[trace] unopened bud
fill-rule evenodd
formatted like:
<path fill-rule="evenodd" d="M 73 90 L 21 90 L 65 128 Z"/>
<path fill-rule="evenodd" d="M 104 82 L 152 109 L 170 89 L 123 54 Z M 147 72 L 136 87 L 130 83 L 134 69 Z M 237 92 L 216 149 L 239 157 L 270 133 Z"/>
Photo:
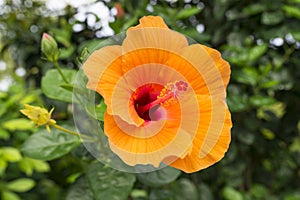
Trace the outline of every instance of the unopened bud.
<path fill-rule="evenodd" d="M 123 17 L 124 15 L 125 14 L 121 4 L 119 3 L 115 3 L 115 5 L 114 6 L 117 11 L 116 17 L 119 19 Z"/>
<path fill-rule="evenodd" d="M 42 52 L 46 59 L 50 61 L 50 62 L 54 62 L 58 60 L 59 55 L 59 51 L 58 46 L 54 38 L 49 35 L 46 33 L 44 33 L 42 39 L 41 44 L 41 48 Z"/>

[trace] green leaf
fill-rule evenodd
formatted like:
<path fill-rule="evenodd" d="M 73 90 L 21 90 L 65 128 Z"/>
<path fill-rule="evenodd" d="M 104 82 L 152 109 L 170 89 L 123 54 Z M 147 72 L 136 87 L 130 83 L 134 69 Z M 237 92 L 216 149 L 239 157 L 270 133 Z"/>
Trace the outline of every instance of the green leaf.
<path fill-rule="evenodd" d="M 28 176 L 31 176 L 33 172 L 33 167 L 31 163 L 28 159 L 29 158 L 25 158 L 23 159 L 19 162 L 18 163 L 19 169 L 23 172 Z"/>
<path fill-rule="evenodd" d="M 34 126 L 34 125 L 30 120 L 26 119 L 13 119 L 8 121 L 7 121 L 2 124 L 3 128 L 5 128 L 11 131 L 20 130 L 29 130 L 33 128 Z"/>
<path fill-rule="evenodd" d="M 145 190 L 134 189 L 131 193 L 130 196 L 135 199 L 138 198 L 147 198 L 147 191 Z"/>
<path fill-rule="evenodd" d="M 177 181 L 170 185 L 170 187 L 167 187 L 163 189 L 153 189 L 150 194 L 149 197 L 150 200 L 156 200 L 160 199 L 165 200 L 183 200 L 181 199 L 188 200 L 197 200 L 199 199 L 198 192 L 196 186 L 189 180 L 184 178 Z"/>
<path fill-rule="evenodd" d="M 300 136 L 298 136 L 298 137 L 294 139 L 293 143 L 289 146 L 289 150 L 292 152 L 300 152 Z"/>
<path fill-rule="evenodd" d="M 65 133 L 55 129 L 52 129 L 50 133 L 49 133 L 45 130 L 41 131 L 30 136 L 21 147 L 21 151 L 27 156 L 35 159 L 44 160 L 52 160 L 56 158 L 60 157 L 68 153 L 78 146 L 80 144 L 80 140 L 79 137 Z"/>
<path fill-rule="evenodd" d="M 275 25 L 283 21 L 284 17 L 284 14 L 281 12 L 275 11 L 277 12 L 265 12 L 262 14 L 261 23 L 267 25 Z"/>
<path fill-rule="evenodd" d="M 283 10 L 285 11 L 288 16 L 293 17 L 300 19 L 300 9 L 294 6 L 285 5 L 284 7 L 283 5 Z"/>
<path fill-rule="evenodd" d="M 254 106 L 259 107 L 263 106 L 270 105 L 274 104 L 276 101 L 275 99 L 271 97 L 265 96 L 255 95 L 257 96 L 251 96 L 249 100 L 250 104 Z"/>
<path fill-rule="evenodd" d="M 53 32 L 58 42 L 62 43 L 66 47 L 71 45 L 70 42 L 70 40 L 72 32 L 70 29 L 70 27 L 66 26 L 62 29 L 63 28 L 51 28 L 50 31 Z"/>
<path fill-rule="evenodd" d="M 257 116 L 259 119 L 263 119 L 269 121 L 271 121 L 273 116 L 275 115 L 278 119 L 282 118 L 285 113 L 285 111 L 286 105 L 281 102 L 276 102 L 276 103 L 269 105 L 261 107 L 257 110 Z"/>
<path fill-rule="evenodd" d="M 97 48 L 98 50 L 100 45 L 100 47 L 102 41 L 103 43 L 103 39 L 91 39 L 93 40 L 89 40 L 82 42 L 78 48 L 78 51 L 81 52 L 79 57 L 82 62 L 84 62 L 91 53 L 92 52 L 96 50 Z"/>
<path fill-rule="evenodd" d="M 9 162 L 16 162 L 22 159 L 22 157 L 18 149 L 11 147 L 2 147 L 0 150 L 0 155 L 2 155 L 3 159 Z"/>
<path fill-rule="evenodd" d="M 66 59 L 70 57 L 71 57 L 75 50 L 75 47 L 73 46 L 69 46 L 71 47 L 65 48 L 60 49 L 59 59 Z"/>
<path fill-rule="evenodd" d="M 256 85 L 259 76 L 255 68 L 245 68 L 241 71 L 236 71 L 232 73 L 233 78 L 237 80 L 235 81 L 249 85 Z"/>
<path fill-rule="evenodd" d="M 260 130 L 262 134 L 263 134 L 265 138 L 269 140 L 273 140 L 275 138 L 275 134 L 269 129 L 265 128 L 261 128 Z"/>
<path fill-rule="evenodd" d="M 181 9 L 176 16 L 177 19 L 185 19 L 189 17 L 197 14 L 201 12 L 201 10 L 197 7 L 193 7 L 189 8 Z"/>
<path fill-rule="evenodd" d="M 260 3 L 255 3 L 257 4 L 251 4 L 248 6 L 244 7 L 244 9 L 242 11 L 243 14 L 246 15 L 253 15 L 263 12 L 265 9 L 265 5 L 264 5 Z"/>
<path fill-rule="evenodd" d="M 183 200 L 181 199 L 190 200 L 199 200 L 198 193 L 196 186 L 188 179 L 183 178 L 176 182 L 177 184 L 172 188 L 173 192 L 175 195 L 175 199 L 178 200 Z"/>
<path fill-rule="evenodd" d="M 176 180 L 181 173 L 182 172 L 178 170 L 171 167 L 165 167 L 163 169 L 151 172 L 137 174 L 137 177 L 139 181 L 146 185 L 154 187 L 157 187 L 168 184 Z"/>
<path fill-rule="evenodd" d="M 149 200 L 171 200 L 176 199 L 172 196 L 176 196 L 169 190 L 165 189 L 154 189 L 152 190 L 151 191 L 151 192 L 149 196 Z"/>
<path fill-rule="evenodd" d="M 267 44 L 261 44 L 263 45 L 259 45 L 254 47 L 250 49 L 248 56 L 248 60 L 250 61 L 254 61 L 261 57 L 267 50 L 268 48 Z"/>
<path fill-rule="evenodd" d="M 293 194 L 289 194 L 284 197 L 284 200 L 300 200 L 300 193 L 298 192 L 299 193 L 295 192 Z"/>
<path fill-rule="evenodd" d="M 280 81 L 276 80 L 270 80 L 272 81 L 268 81 L 261 83 L 260 87 L 263 88 L 271 88 L 276 86 L 280 84 Z"/>
<path fill-rule="evenodd" d="M 300 0 L 288 0 L 288 2 L 292 3 L 296 3 L 300 4 Z"/>
<path fill-rule="evenodd" d="M 198 188 L 199 188 L 199 199 L 208 200 L 212 200 L 214 199 L 213 194 L 209 186 L 203 183 L 201 183 Z"/>
<path fill-rule="evenodd" d="M 5 99 L 8 95 L 8 93 L 0 91 L 0 99 Z"/>
<path fill-rule="evenodd" d="M 247 100 L 240 95 L 229 95 L 227 99 L 227 102 L 230 109 L 230 111 L 235 112 L 240 112 L 245 110 L 249 107 L 248 106 Z"/>
<path fill-rule="evenodd" d="M 67 177 L 67 182 L 69 183 L 73 183 L 80 177 L 82 173 L 74 173 L 72 174 Z"/>
<path fill-rule="evenodd" d="M 295 31 L 291 33 L 294 39 L 298 41 L 300 41 L 300 32 L 295 32 Z"/>
<path fill-rule="evenodd" d="M 86 177 L 81 177 L 74 183 L 76 184 L 72 185 L 67 195 L 66 200 L 94 200 L 93 194 L 91 190 L 87 181 Z"/>
<path fill-rule="evenodd" d="M 126 19 L 124 24 L 123 22 L 121 29 L 120 30 L 120 32 L 127 30 L 127 29 L 135 24 L 136 24 L 137 20 L 138 22 L 138 18 L 136 15 L 131 17 L 127 20 Z"/>
<path fill-rule="evenodd" d="M 225 187 L 222 191 L 223 196 L 225 200 L 243 200 L 243 198 L 242 194 L 233 188 L 231 187 Z"/>
<path fill-rule="evenodd" d="M 7 140 L 8 140 L 10 136 L 9 132 L 4 129 L 0 128 L 0 139 Z"/>
<path fill-rule="evenodd" d="M 264 76 L 265 76 L 272 70 L 272 66 L 271 63 L 267 63 L 269 64 L 261 65 L 259 66 L 259 70 L 261 75 Z"/>
<path fill-rule="evenodd" d="M 203 33 L 200 34 L 196 29 L 196 28 L 192 27 L 194 28 L 183 28 L 178 30 L 178 32 L 179 32 L 183 34 L 188 36 L 189 37 L 188 39 L 190 44 L 194 44 L 195 43 L 194 41 L 200 42 L 203 43 L 209 41 L 211 39 L 211 35 Z M 190 38 L 193 40 L 189 40 Z"/>
<path fill-rule="evenodd" d="M 37 172 L 46 172 L 50 171 L 50 165 L 46 162 L 45 161 L 28 158 L 29 159 L 30 159 L 31 162 L 34 168 Z"/>
<path fill-rule="evenodd" d="M 10 190 L 16 192 L 25 192 L 31 190 L 35 185 L 35 181 L 31 179 L 27 178 L 22 178 L 15 180 L 6 184 L 8 185 L 6 187 Z"/>
<path fill-rule="evenodd" d="M 48 70 L 46 74 L 42 79 L 41 86 L 43 93 L 48 97 L 52 99 L 58 100 L 66 102 L 72 102 L 72 91 L 68 91 L 70 90 L 63 88 L 67 85 L 66 84 L 56 69 L 51 69 L 53 70 Z M 71 84 L 73 83 L 77 72 L 74 70 L 66 69 L 62 69 L 62 72 L 66 78 L 69 82 Z"/>
<path fill-rule="evenodd" d="M 95 104 L 91 103 L 87 103 L 86 105 L 86 109 L 88 113 L 96 119 L 101 120 L 99 121 L 104 121 L 104 114 L 106 110 L 107 107 L 106 104 L 105 105 L 103 98 L 99 104 L 95 106 Z"/>
<path fill-rule="evenodd" d="M 252 145 L 254 143 L 255 139 L 255 135 L 252 133 L 246 130 L 240 132 L 243 134 L 238 135 L 238 137 L 239 141 L 240 141 L 245 144 L 250 145 Z"/>
<path fill-rule="evenodd" d="M 25 158 L 24 158 L 19 162 L 18 163 L 20 170 L 27 174 L 25 175 L 31 176 L 34 170 L 36 170 L 38 172 L 48 172 L 50 169 L 50 167 L 48 163 L 44 161 L 33 159 L 27 157 Z"/>
<path fill-rule="evenodd" d="M 268 189 L 264 186 L 260 184 L 255 184 L 251 187 L 250 191 L 251 193 L 255 198 L 256 199 L 268 199 L 269 194 L 268 193 Z"/>
<path fill-rule="evenodd" d="M 20 105 L 26 104 L 30 104 L 38 99 L 38 97 L 36 93 L 35 94 L 31 94 L 27 95 L 23 98 L 22 99 L 20 102 Z"/>
<path fill-rule="evenodd" d="M 12 192 L 8 191 L 4 190 L 6 191 L 2 191 L 1 199 L 4 200 L 21 200 L 21 198 L 16 194 Z"/>
<path fill-rule="evenodd" d="M 86 173 L 89 184 L 94 196 L 95 200 L 101 200 L 105 199 L 114 200 L 126 200 L 131 192 L 133 185 L 135 181 L 135 177 L 133 174 L 121 172 L 108 167 L 103 165 L 99 163 L 93 163 L 88 166 Z"/>
<path fill-rule="evenodd" d="M 4 173 L 7 167 L 7 165 L 8 165 L 6 160 L 2 160 L 4 159 L 0 157 L 0 175 L 1 177 Z"/>

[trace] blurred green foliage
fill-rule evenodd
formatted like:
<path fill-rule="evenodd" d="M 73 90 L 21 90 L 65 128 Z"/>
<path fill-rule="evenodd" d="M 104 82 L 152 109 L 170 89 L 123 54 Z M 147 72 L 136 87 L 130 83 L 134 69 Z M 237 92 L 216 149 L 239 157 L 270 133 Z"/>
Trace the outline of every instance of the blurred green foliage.
<path fill-rule="evenodd" d="M 68 199 L 72 200 L 111 199 L 166 199 L 192 199 L 259 200 L 263 199 L 280 200 L 300 200 L 300 55 L 300 0 L 253 1 L 243 0 L 194 0 L 162 1 L 152 0 L 114 1 L 94 2 L 107 6 L 109 14 L 109 24 L 114 33 L 118 33 L 137 23 L 139 18 L 145 15 L 161 15 L 172 29 L 187 35 L 199 42 L 220 50 L 224 58 L 230 62 L 232 72 L 231 81 L 228 88 L 228 102 L 233 118 L 232 141 L 228 152 L 221 162 L 205 170 L 192 174 L 185 174 L 170 168 L 157 172 L 135 175 L 116 171 L 94 162 L 93 158 L 74 137 L 61 137 L 61 133 L 54 130 L 51 136 L 41 128 L 36 127 L 18 113 L 26 102 L 51 108 L 55 105 L 54 119 L 74 129 L 72 114 L 70 108 L 72 85 L 63 83 L 52 63 L 43 60 L 40 50 L 42 33 L 46 32 L 53 36 L 58 43 L 60 50 L 59 64 L 64 67 L 63 71 L 70 83 L 74 80 L 75 73 L 86 56 L 98 43 L 106 38 L 104 20 L 95 13 L 84 13 L 85 18 L 79 18 L 80 8 L 68 6 L 61 10 L 49 10 L 42 1 L 21 0 L 17 1 L 6 0 L 1 2 L 0 14 L 1 64 L 5 63 L 5 69 L 0 69 L 0 79 L 10 76 L 14 81 L 8 90 L 0 93 L 0 184 L 1 200 L 30 199 Z M 116 8 L 124 10 L 122 15 L 115 14 Z M 99 112 L 103 114 L 104 105 L 99 103 Z M 100 23 L 96 26 L 91 25 L 90 19 Z M 17 73 L 19 69 L 25 69 L 25 75 Z M 40 143 L 35 150 L 31 148 Z M 97 119 L 104 119 L 102 114 Z"/>

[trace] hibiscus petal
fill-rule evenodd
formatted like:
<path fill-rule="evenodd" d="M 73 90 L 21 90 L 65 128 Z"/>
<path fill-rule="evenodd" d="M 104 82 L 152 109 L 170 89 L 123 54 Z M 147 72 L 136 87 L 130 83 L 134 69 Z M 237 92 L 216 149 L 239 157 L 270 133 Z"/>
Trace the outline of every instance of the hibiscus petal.
<path fill-rule="evenodd" d="M 201 111 L 200 116 L 204 117 L 200 119 L 198 132 L 193 142 L 192 152 L 184 158 L 179 158 L 174 162 L 169 165 L 189 173 L 195 172 L 208 167 L 212 165 L 222 159 L 228 148 L 231 138 L 230 134 L 230 130 L 232 126 L 230 114 L 229 110 L 224 102 L 217 101 L 212 104 L 217 104 L 215 109 L 213 107 L 211 113 L 209 110 L 205 111 Z M 224 112 L 225 108 L 224 118 L 218 116 L 220 112 Z M 167 159 L 166 162 L 170 162 Z M 215 111 L 222 110 L 219 112 Z M 208 119 L 211 118 L 211 120 Z"/>
<path fill-rule="evenodd" d="M 166 56 L 168 55 L 168 52 L 178 52 L 183 48 L 188 46 L 188 42 L 185 36 L 177 32 L 173 31 L 169 29 L 156 27 L 149 27 L 151 28 L 145 27 L 147 28 L 143 28 L 128 30 L 127 32 L 127 36 L 124 41 L 122 45 L 123 54 L 126 54 L 133 51 L 141 49 L 146 49 L 150 48 L 154 49 L 165 50 Z M 139 57 L 140 60 L 144 57 Z"/>
<path fill-rule="evenodd" d="M 108 68 L 110 65 L 110 75 L 112 80 L 117 80 L 122 76 L 122 72 L 116 61 L 122 54 L 122 51 L 121 46 L 116 45 L 114 46 L 107 46 L 95 51 L 91 54 L 83 65 L 83 69 L 89 80 L 88 79 L 87 87 L 91 89 L 96 90 L 97 89 L 99 85 L 98 85 L 100 78 L 103 74 Z M 109 81 L 112 82 L 114 81 Z"/>
<path fill-rule="evenodd" d="M 223 80 L 224 86 L 226 88 L 229 82 L 230 76 L 230 66 L 228 62 L 222 59 L 220 52 L 212 48 L 202 45 L 201 45 L 207 52 L 213 61 L 214 61 L 215 65 L 218 69 L 221 76 Z"/>
<path fill-rule="evenodd" d="M 208 54 L 206 49 L 204 49 L 202 45 L 196 44 L 187 47 L 183 49 L 180 53 L 181 59 L 175 56 L 170 59 L 167 63 L 173 68 L 179 71 L 183 74 L 192 86 L 197 94 L 208 94 L 212 96 L 225 99 L 226 95 L 226 92 L 224 88 L 223 78 L 218 67 L 215 63 L 214 57 L 210 57 L 210 54 Z M 224 68 L 223 73 L 227 75 L 231 70 Z M 207 91 L 207 86 L 208 88 L 209 91 Z M 228 70 L 230 71 L 227 73 Z"/>
<path fill-rule="evenodd" d="M 123 73 L 120 67 L 121 63 L 122 63 L 121 56 L 122 53 L 121 46 L 116 45 L 114 46 L 107 46 L 93 52 L 82 66 L 84 72 L 88 78 L 87 88 L 91 89 L 96 91 L 102 95 L 107 105 L 110 105 L 109 99 L 111 99 L 112 91 L 117 81 L 122 77 Z M 111 106 L 108 106 L 107 110 L 111 114 Z"/>
<path fill-rule="evenodd" d="M 156 121 L 158 122 L 152 121 L 144 127 L 137 127 L 133 125 L 129 125 L 117 116 L 112 116 L 108 114 L 105 114 L 105 133 L 108 137 L 111 149 L 118 155 L 119 155 L 124 162 L 132 166 L 138 164 L 151 164 L 157 167 L 164 158 L 173 155 L 182 158 L 186 156 L 190 149 L 193 139 L 190 134 L 182 130 L 179 132 L 177 131 L 181 123 L 181 115 L 176 115 L 172 114 L 170 118 L 169 115 L 166 120 Z M 168 114 L 173 112 L 180 113 L 180 107 L 172 106 L 172 108 L 168 110 Z"/>
<path fill-rule="evenodd" d="M 144 16 L 146 17 L 142 17 L 139 21 L 140 22 L 137 26 L 129 28 L 128 30 L 136 29 L 141 28 L 149 27 L 166 28 L 168 29 L 168 27 L 165 23 L 161 17 L 157 16 Z"/>

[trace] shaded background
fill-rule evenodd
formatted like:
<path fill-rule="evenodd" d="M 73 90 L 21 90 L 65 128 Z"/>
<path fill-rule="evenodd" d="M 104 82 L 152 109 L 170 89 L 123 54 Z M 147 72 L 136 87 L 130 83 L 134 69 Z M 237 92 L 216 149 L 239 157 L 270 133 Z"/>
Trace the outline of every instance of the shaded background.
<path fill-rule="evenodd" d="M 47 199 L 51 200 L 62 199 L 82 200 L 99 199 L 217 199 L 236 200 L 249 199 L 300 200 L 300 37 L 300 0 L 257 1 L 251 0 L 177 0 L 159 1 L 155 0 L 113 1 L 66 1 L 0 0 L 0 177 L 0 190 L 3 200 L 28 199 L 32 200 Z M 90 50 L 109 36 L 121 32 L 138 23 L 138 19 L 145 15 L 158 15 L 164 18 L 169 27 L 191 37 L 200 43 L 220 50 L 223 56 L 231 65 L 232 74 L 227 99 L 232 115 L 233 124 L 231 145 L 224 159 L 208 169 L 192 174 L 171 171 L 137 176 L 133 175 L 118 174 L 118 180 L 125 181 L 132 180 L 130 184 L 116 192 L 103 187 L 104 182 L 115 178 L 92 180 L 90 172 L 98 169 L 88 165 L 93 159 L 81 145 L 62 157 L 45 161 L 36 160 L 24 155 L 21 150 L 22 144 L 39 129 L 22 117 L 19 111 L 25 102 L 50 108 L 55 107 L 54 119 L 74 127 L 70 104 L 50 99 L 43 94 L 41 88 L 41 79 L 49 69 L 53 69 L 53 64 L 41 59 L 40 43 L 43 32 L 47 32 L 56 39 L 61 49 L 60 64 L 66 68 L 79 69 L 83 48 Z"/>

